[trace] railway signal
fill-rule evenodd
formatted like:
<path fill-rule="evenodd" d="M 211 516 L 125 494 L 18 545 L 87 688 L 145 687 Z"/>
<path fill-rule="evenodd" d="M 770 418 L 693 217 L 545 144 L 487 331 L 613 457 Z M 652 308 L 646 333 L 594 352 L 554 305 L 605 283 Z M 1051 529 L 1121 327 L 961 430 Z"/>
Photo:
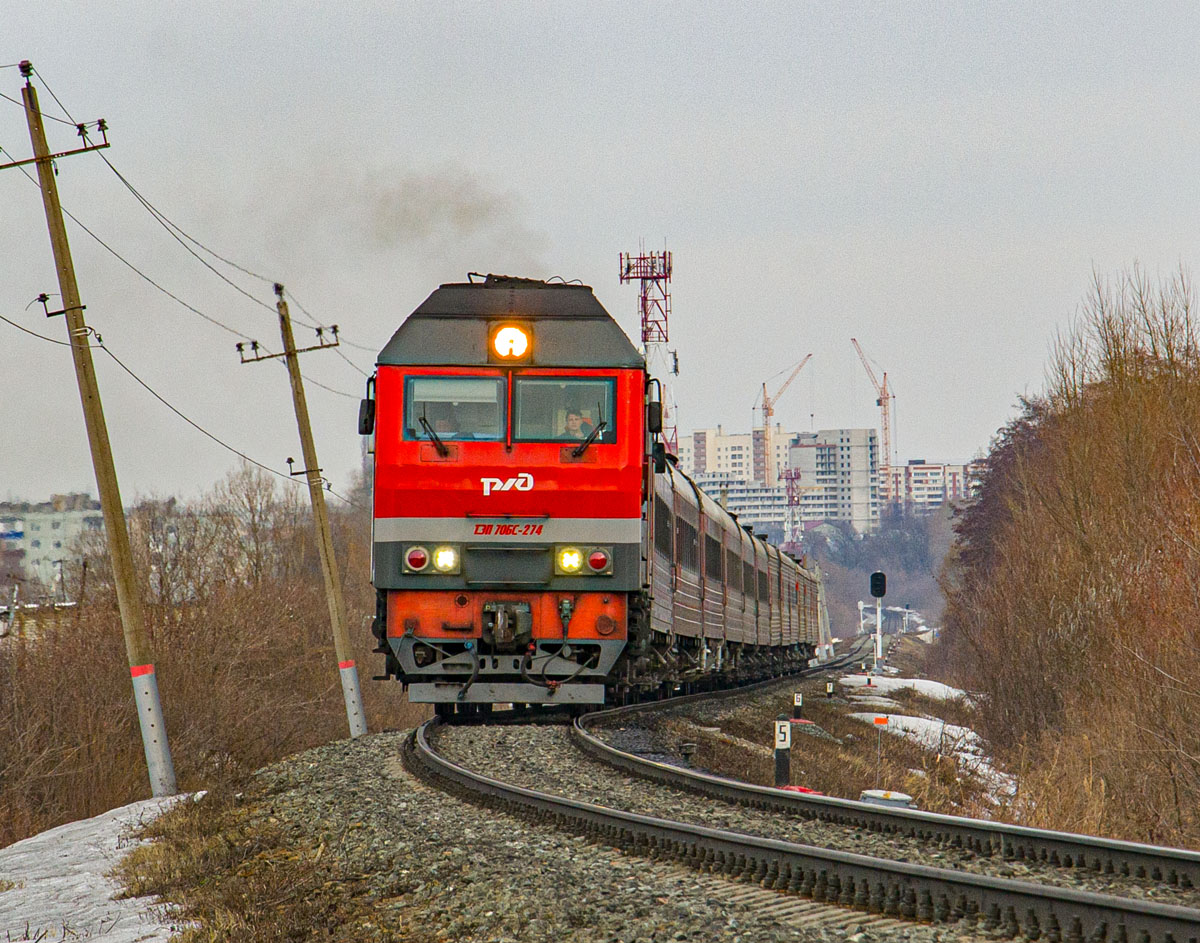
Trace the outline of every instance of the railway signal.
<path fill-rule="evenodd" d="M 886 574 L 880 570 L 870 574 L 870 591 L 876 602 L 876 622 L 874 656 L 874 671 L 878 673 L 879 664 L 882 659 L 882 609 L 881 600 L 886 594 Z"/>

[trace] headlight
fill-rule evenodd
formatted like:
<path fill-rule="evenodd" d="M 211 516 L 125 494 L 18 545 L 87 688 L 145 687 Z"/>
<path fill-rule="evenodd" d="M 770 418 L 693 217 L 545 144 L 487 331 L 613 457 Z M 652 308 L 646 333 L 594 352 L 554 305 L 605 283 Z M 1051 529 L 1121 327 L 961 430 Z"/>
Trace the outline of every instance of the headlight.
<path fill-rule="evenodd" d="M 493 334 L 492 343 L 493 350 L 498 357 L 509 360 L 523 358 L 528 352 L 530 345 L 528 334 L 519 327 L 510 325 L 502 327 Z"/>
<path fill-rule="evenodd" d="M 583 563 L 583 552 L 577 548 L 571 547 L 560 548 L 557 554 L 557 568 L 562 573 L 573 574 L 577 573 L 581 570 Z"/>
<path fill-rule="evenodd" d="M 434 552 L 433 559 L 433 563 L 436 570 L 442 573 L 458 573 L 460 560 L 458 551 L 454 547 L 448 546 L 443 546 L 437 548 Z"/>

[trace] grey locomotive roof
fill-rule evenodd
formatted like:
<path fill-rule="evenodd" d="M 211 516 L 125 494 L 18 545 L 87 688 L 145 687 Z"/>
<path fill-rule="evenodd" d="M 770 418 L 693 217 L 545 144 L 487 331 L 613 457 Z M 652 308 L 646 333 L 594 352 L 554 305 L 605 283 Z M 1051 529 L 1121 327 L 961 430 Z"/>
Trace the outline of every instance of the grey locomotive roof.
<path fill-rule="evenodd" d="M 529 365 L 538 366 L 644 368 L 644 360 L 627 336 L 595 297 L 590 287 L 490 275 L 483 282 L 444 284 L 436 290 L 403 322 L 377 357 L 379 365 L 488 365 L 488 326 L 501 319 L 530 321 L 533 331 L 533 348 Z"/>

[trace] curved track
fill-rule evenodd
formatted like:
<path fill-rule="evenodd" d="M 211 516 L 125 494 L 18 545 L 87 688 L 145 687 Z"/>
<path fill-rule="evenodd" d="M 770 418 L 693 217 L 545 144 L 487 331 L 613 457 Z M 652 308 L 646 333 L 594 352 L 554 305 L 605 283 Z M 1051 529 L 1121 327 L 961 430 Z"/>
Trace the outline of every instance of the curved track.
<path fill-rule="evenodd" d="M 572 732 L 577 745 L 587 754 L 637 776 L 718 799 L 865 830 L 904 835 L 932 843 L 966 849 L 985 856 L 997 855 L 1016 860 L 1041 862 L 1068 868 L 1085 868 L 1101 874 L 1116 874 L 1148 879 L 1184 888 L 1200 887 L 1200 852 L 1155 846 L 908 809 L 890 808 L 842 798 L 794 793 L 740 782 L 654 761 L 615 749 L 586 728 L 646 708 L 641 705 L 590 714 L 576 719 Z"/>
<path fill-rule="evenodd" d="M 700 870 L 876 914 L 935 923 L 966 921 L 1007 935 L 1072 943 L 1123 943 L 1143 940 L 1158 943 L 1200 943 L 1200 910 L 1057 887 L 1046 887 L 984 875 L 935 868 L 714 829 L 614 810 L 508 784 L 472 771 L 439 756 L 430 746 L 428 734 L 436 719 L 417 729 L 407 744 L 405 763 L 413 772 L 472 801 L 542 821 L 549 819 L 557 826 L 630 853 L 680 862 Z"/>

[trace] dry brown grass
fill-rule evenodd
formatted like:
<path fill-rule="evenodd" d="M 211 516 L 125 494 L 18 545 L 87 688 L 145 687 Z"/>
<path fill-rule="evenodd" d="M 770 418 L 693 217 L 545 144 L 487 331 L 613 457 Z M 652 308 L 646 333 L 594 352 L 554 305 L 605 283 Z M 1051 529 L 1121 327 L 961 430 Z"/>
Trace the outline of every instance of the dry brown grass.
<path fill-rule="evenodd" d="M 153 841 L 134 850 L 122 863 L 118 872 L 129 896 L 156 896 L 173 901 L 178 919 L 192 923 L 174 940 L 185 943 L 230 939 L 264 941 L 286 941 L 311 938 L 314 933 L 341 927 L 347 902 L 353 898 L 354 879 L 317 848 L 296 841 L 260 815 L 247 814 L 242 803 L 251 799 L 227 786 L 210 792 L 202 802 L 183 802 L 148 826 L 142 834 Z"/>
<path fill-rule="evenodd" d="M 942 756 L 904 738 L 884 733 L 881 739 L 874 727 L 846 715 L 861 710 L 840 699 L 826 700 L 823 680 L 801 682 L 796 689 L 804 693 L 804 716 L 837 740 L 794 732 L 791 753 L 791 782 L 834 796 L 857 798 L 863 789 L 882 788 L 911 794 L 919 808 L 951 814 L 980 814 L 995 812 L 981 783 L 961 769 L 952 757 Z M 774 760 L 771 747 L 773 723 L 778 714 L 791 712 L 791 688 L 785 688 L 775 697 L 756 698 L 752 707 L 722 719 L 719 733 L 680 718 L 666 721 L 668 736 L 677 741 L 689 740 L 697 744 L 693 764 L 745 781 L 767 786 L 774 784 Z M 915 696 L 906 700 L 903 712 L 944 716 L 953 724 L 971 718 L 970 708 Z"/>
<path fill-rule="evenodd" d="M 243 469 L 235 473 L 204 501 L 188 508 L 169 502 L 146 502 L 130 517 L 133 542 L 140 556 L 147 616 L 170 745 L 181 790 L 212 788 L 283 756 L 349 735 L 309 517 L 294 496 L 279 495 L 268 478 Z M 0 644 L 0 847 L 53 826 L 147 797 L 149 788 L 120 623 L 103 556 L 92 547 L 84 604 L 78 616 L 29 638 Z M 363 515 L 339 514 L 334 515 L 351 632 L 370 729 L 410 726 L 427 713 L 406 703 L 397 685 L 370 681 L 377 660 L 368 628 L 375 600 L 368 582 L 369 524 Z"/>

